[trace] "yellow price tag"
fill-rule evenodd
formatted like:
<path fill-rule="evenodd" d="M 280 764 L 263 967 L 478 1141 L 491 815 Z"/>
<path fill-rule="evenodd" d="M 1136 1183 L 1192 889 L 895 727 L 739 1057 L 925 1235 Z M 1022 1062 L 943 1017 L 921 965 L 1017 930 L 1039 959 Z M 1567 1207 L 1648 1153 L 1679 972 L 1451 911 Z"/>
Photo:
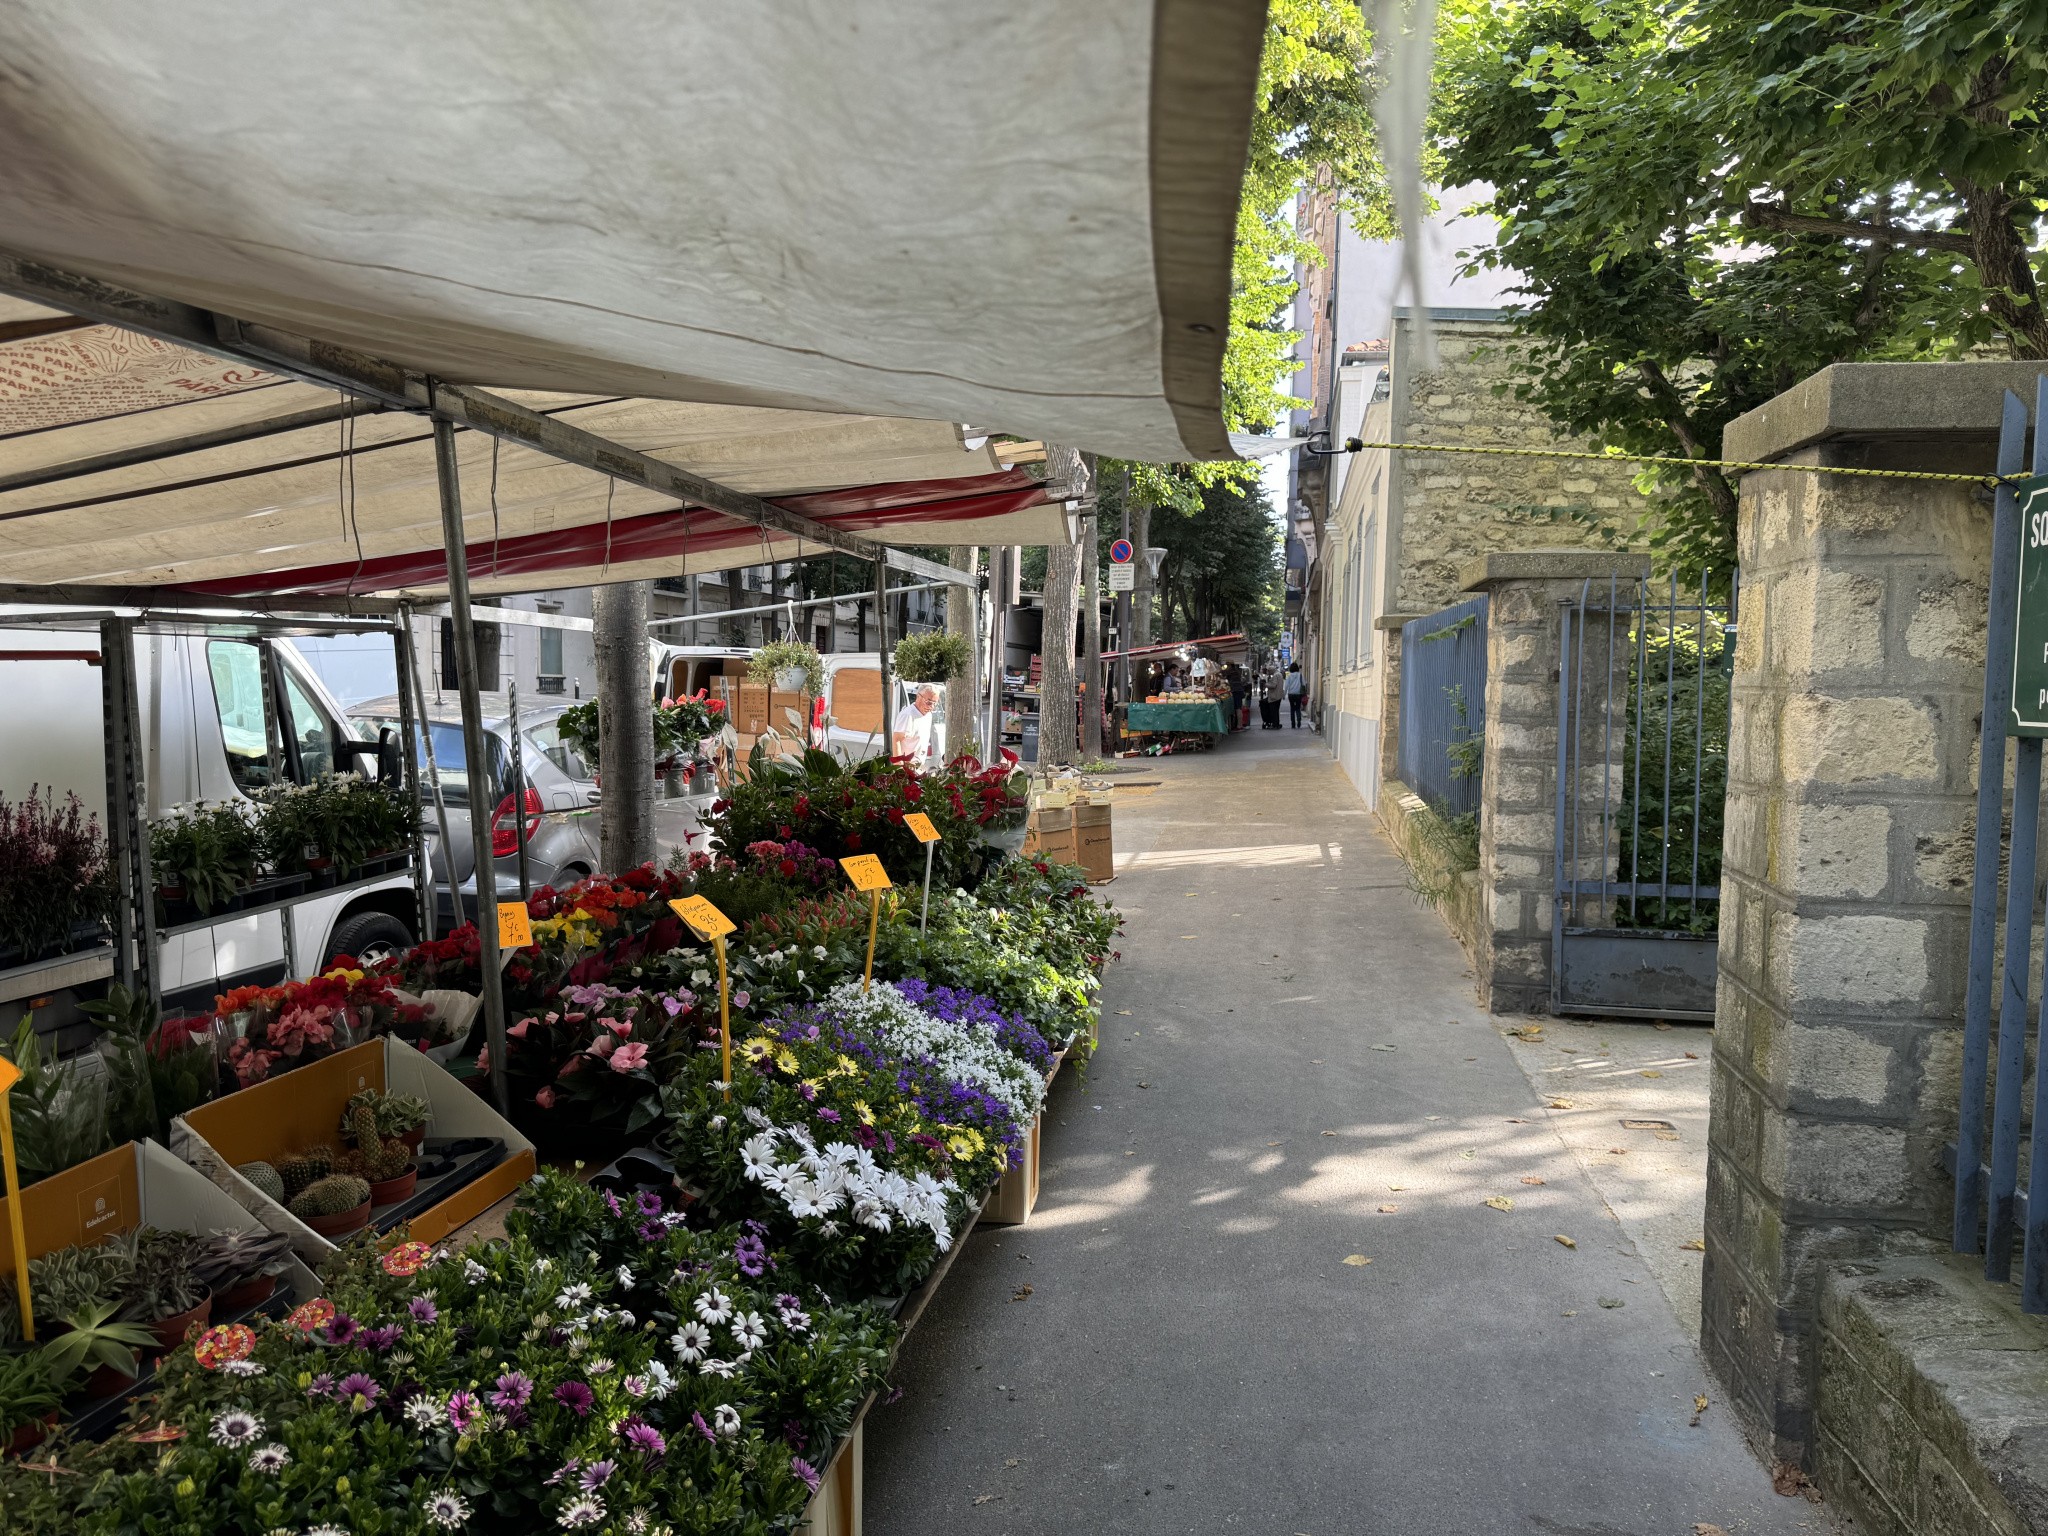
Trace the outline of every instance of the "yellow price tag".
<path fill-rule="evenodd" d="M 892 888 L 892 882 L 878 857 L 871 854 L 861 854 L 845 857 L 839 861 L 857 891 L 877 892 Z"/>
<path fill-rule="evenodd" d="M 928 816 L 920 811 L 905 814 L 904 825 L 909 828 L 921 843 L 928 844 L 940 841 L 940 835 Z"/>
<path fill-rule="evenodd" d="M 498 942 L 500 949 L 513 949 L 526 947 L 533 944 L 529 910 L 524 902 L 498 902 Z"/>
<path fill-rule="evenodd" d="M 701 939 L 714 940 L 736 931 L 736 926 L 710 899 L 700 896 L 671 899 L 669 903 L 672 909 Z"/>
<path fill-rule="evenodd" d="M 0 1093 L 4 1093 L 23 1077 L 21 1071 L 14 1063 L 0 1057 Z"/>

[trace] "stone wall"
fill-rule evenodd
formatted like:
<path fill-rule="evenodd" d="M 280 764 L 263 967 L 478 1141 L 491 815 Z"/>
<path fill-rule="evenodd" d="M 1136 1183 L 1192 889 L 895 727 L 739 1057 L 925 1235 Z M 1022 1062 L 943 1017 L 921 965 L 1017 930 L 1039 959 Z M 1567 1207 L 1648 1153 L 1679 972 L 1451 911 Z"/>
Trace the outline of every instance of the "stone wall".
<path fill-rule="evenodd" d="M 1743 477 L 1739 529 L 1742 582 L 1733 692 L 1707 1198 L 1702 1347 L 1747 1429 L 1775 1460 L 1812 1457 L 1820 1293 L 1829 1268 L 1946 1246 L 1954 1190 L 1941 1165 L 1959 1097 L 1991 498 L 1981 486 L 1766 470 Z M 1730 458 L 1803 466 L 1988 471 L 2004 387 L 2031 383 L 2032 364 L 1878 365 L 1834 366 L 1729 427 L 1723 450 Z"/>
<path fill-rule="evenodd" d="M 1389 496 L 1396 499 L 1400 532 L 1391 609 L 1409 615 L 1429 613 L 1461 599 L 1460 568 L 1484 552 L 1558 548 L 1623 549 L 1639 543 L 1637 521 L 1645 501 L 1633 486 L 1634 466 L 1622 461 L 1595 463 L 1540 457 L 1521 458 L 1406 451 L 1395 454 Z M 1438 356 L 1435 367 L 1422 369 L 1414 319 L 1404 314 L 1395 323 L 1392 427 L 1394 440 L 1491 447 L 1590 450 L 1592 444 L 1565 436 L 1540 410 L 1499 389 L 1512 383 L 1520 342 L 1507 322 L 1438 311 L 1434 323 Z"/>

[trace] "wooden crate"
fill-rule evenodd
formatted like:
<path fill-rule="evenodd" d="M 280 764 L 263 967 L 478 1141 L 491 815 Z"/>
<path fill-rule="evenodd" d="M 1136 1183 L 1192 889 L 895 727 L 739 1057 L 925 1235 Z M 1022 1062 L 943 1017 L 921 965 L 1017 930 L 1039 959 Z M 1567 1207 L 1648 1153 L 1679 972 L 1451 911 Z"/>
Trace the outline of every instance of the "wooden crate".
<path fill-rule="evenodd" d="M 1033 1121 L 1026 1138 L 1022 1165 L 1005 1174 L 986 1200 L 980 1219 L 984 1223 L 997 1226 L 1024 1225 L 1033 1210 L 1039 1193 L 1041 1148 L 1043 1116 L 1042 1111 Z"/>
<path fill-rule="evenodd" d="M 863 1536 L 864 1412 L 849 1435 L 841 1443 L 823 1473 L 818 1491 L 814 1494 L 797 1529 L 801 1536 Z"/>

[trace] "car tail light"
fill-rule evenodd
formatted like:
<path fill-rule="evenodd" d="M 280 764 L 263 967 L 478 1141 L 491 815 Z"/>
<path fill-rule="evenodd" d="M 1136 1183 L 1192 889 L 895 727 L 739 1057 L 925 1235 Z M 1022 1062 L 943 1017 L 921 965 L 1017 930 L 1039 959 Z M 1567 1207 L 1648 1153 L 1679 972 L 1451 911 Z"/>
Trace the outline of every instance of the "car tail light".
<path fill-rule="evenodd" d="M 502 857 L 516 853 L 520 843 L 520 834 L 514 818 L 513 797 L 508 793 L 498 805 L 492 816 L 491 825 L 493 857 Z M 541 799 L 536 788 L 529 787 L 524 790 L 523 802 L 526 815 L 525 840 L 530 844 L 539 827 L 543 808 Z"/>

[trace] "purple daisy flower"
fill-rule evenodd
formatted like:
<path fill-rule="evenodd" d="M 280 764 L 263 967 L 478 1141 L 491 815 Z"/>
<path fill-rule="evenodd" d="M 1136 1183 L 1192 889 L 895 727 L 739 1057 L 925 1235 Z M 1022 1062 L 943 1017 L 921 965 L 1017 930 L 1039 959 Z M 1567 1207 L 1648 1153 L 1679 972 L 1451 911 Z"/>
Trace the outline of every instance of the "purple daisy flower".
<path fill-rule="evenodd" d="M 640 1216 L 649 1217 L 661 1215 L 663 1204 L 659 1195 L 650 1190 L 642 1189 L 635 1194 L 635 1208 Z"/>
<path fill-rule="evenodd" d="M 332 1398 L 335 1394 L 335 1379 L 331 1373 L 320 1373 L 313 1377 L 306 1390 L 308 1397 L 316 1398 L 323 1397 Z"/>
<path fill-rule="evenodd" d="M 767 1255 L 765 1244 L 759 1237 L 750 1234 L 741 1237 L 735 1244 L 734 1257 L 741 1271 L 749 1277 L 759 1277 L 766 1271 Z"/>
<path fill-rule="evenodd" d="M 666 1441 L 659 1431 L 634 1415 L 626 1420 L 621 1427 L 621 1434 L 628 1443 L 650 1460 L 659 1460 L 666 1452 Z"/>
<path fill-rule="evenodd" d="M 375 1380 L 366 1374 L 358 1372 L 344 1376 L 337 1384 L 336 1391 L 339 1399 L 356 1407 L 358 1412 L 375 1406 L 382 1395 L 382 1388 Z"/>
<path fill-rule="evenodd" d="M 415 1320 L 424 1324 L 432 1324 L 438 1320 L 438 1310 L 433 1300 L 429 1297 L 421 1296 L 413 1299 L 408 1305 L 409 1315 Z"/>
<path fill-rule="evenodd" d="M 481 1406 L 476 1396 L 468 1391 L 456 1391 L 448 1400 L 447 1408 L 450 1424 L 459 1433 L 466 1433 L 476 1426 L 482 1416 Z"/>
<path fill-rule="evenodd" d="M 818 1490 L 821 1480 L 819 1472 L 801 1457 L 791 1457 L 791 1472 L 804 1481 L 808 1488 L 814 1493 Z"/>
<path fill-rule="evenodd" d="M 705 1420 L 700 1412 L 693 1411 L 691 1418 L 693 1425 L 704 1437 L 708 1441 L 715 1444 L 717 1438 L 710 1426 Z"/>
<path fill-rule="evenodd" d="M 522 1407 L 529 1401 L 534 1387 L 533 1381 L 522 1372 L 515 1371 L 496 1378 L 496 1389 L 489 1397 L 490 1405 L 503 1409 Z"/>
<path fill-rule="evenodd" d="M 592 1462 L 582 1470 L 579 1480 L 579 1485 L 584 1492 L 593 1492 L 603 1486 L 616 1469 L 616 1464 L 611 1460 L 605 1459 Z"/>
<path fill-rule="evenodd" d="M 324 1333 L 328 1342 L 337 1345 L 345 1345 L 351 1342 L 359 1330 L 359 1326 L 355 1320 L 346 1313 L 337 1312 L 325 1326 Z"/>
<path fill-rule="evenodd" d="M 388 1324 L 361 1330 L 358 1336 L 360 1342 L 365 1346 L 381 1353 L 389 1351 L 402 1335 L 402 1328 L 396 1324 Z"/>
<path fill-rule="evenodd" d="M 568 1408 L 579 1417 L 588 1417 L 594 1406 L 594 1394 L 589 1386 L 579 1381 L 567 1381 L 558 1386 L 553 1393 L 554 1400 Z"/>

